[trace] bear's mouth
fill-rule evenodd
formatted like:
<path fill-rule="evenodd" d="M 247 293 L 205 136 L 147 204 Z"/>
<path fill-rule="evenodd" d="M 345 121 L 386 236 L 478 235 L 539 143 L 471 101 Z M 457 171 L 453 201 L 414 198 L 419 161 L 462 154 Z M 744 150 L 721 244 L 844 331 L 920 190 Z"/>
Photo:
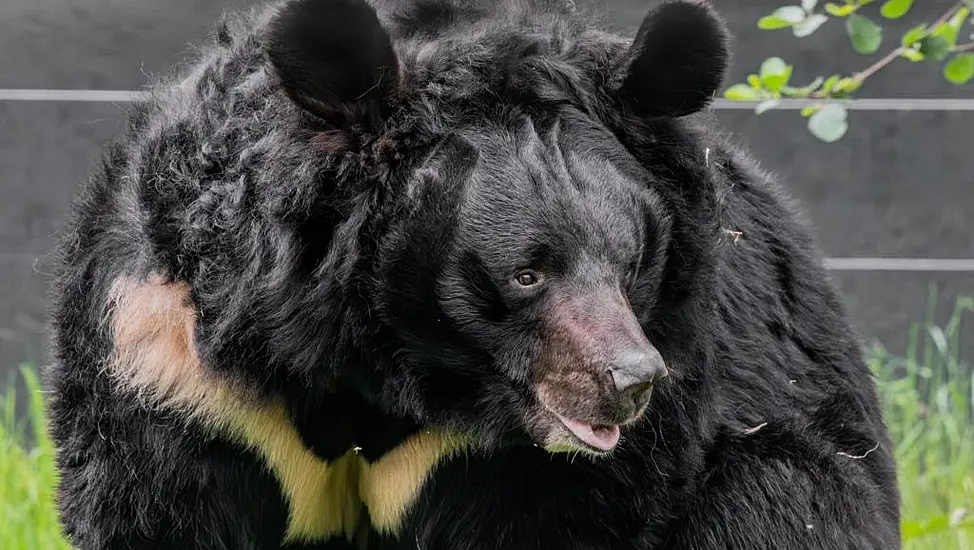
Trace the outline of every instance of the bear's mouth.
<path fill-rule="evenodd" d="M 561 423 L 583 444 L 595 450 L 602 452 L 608 452 L 615 448 L 619 441 L 620 437 L 620 427 L 617 425 L 602 425 L 592 424 L 578 420 L 572 419 L 556 413 L 554 413 Z"/>

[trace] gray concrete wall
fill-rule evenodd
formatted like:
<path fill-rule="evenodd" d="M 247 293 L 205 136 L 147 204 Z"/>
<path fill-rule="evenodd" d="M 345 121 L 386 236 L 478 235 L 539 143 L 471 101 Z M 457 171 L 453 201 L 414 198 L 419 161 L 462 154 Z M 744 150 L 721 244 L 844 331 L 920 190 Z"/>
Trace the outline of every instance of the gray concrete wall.
<path fill-rule="evenodd" d="M 773 112 L 757 117 L 747 111 L 719 111 L 726 128 L 744 137 L 767 168 L 775 171 L 809 211 L 828 256 L 974 258 L 974 181 L 971 159 L 974 148 L 974 112 L 852 112 L 850 133 L 839 144 L 825 145 L 808 134 L 797 112 Z M 118 129 L 121 106 L 109 103 L 0 101 L 0 186 L 6 199 L 0 202 L 0 277 L 5 283 L 0 294 L 0 388 L 7 381 L 4 375 L 23 360 L 47 361 L 44 324 L 50 260 L 48 253 L 76 187 L 93 167 L 102 142 Z M 0 88 L 107 89 L 136 90 L 146 82 L 146 75 L 162 72 L 183 58 L 191 41 L 199 41 L 222 9 L 245 1 L 170 0 L 3 0 L 0 11 Z M 923 315 L 930 286 L 939 290 L 941 313 L 951 306 L 957 294 L 974 295 L 974 273 L 841 271 L 834 274 L 864 337 L 881 339 L 896 351 L 903 351 L 908 324 Z M 771 51 L 800 66 L 794 79 L 806 83 L 819 72 L 859 69 L 871 61 L 853 53 L 840 23 L 831 23 L 812 38 L 798 41 L 787 32 L 757 31 L 755 21 L 779 3 L 753 0 L 714 0 L 727 18 L 736 39 L 732 81 L 742 81 Z M 872 80 L 860 95 L 867 97 L 918 98 L 974 98 L 974 84 L 961 88 L 945 82 L 935 67 L 898 63 Z M 611 0 L 600 4 L 621 30 L 632 31 L 650 2 Z M 917 3 L 928 15 L 946 7 L 946 0 Z M 974 348 L 974 332 L 967 330 L 967 357 Z M 890 45 L 900 37 L 898 31 L 887 38 Z"/>

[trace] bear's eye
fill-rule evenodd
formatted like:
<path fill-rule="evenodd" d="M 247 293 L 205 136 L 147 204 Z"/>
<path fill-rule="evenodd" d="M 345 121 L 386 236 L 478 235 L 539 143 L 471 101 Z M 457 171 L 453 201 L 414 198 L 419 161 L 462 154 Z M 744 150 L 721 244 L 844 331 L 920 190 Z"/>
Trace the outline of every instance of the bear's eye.
<path fill-rule="evenodd" d="M 534 271 L 530 270 L 526 270 L 518 273 L 515 277 L 516 282 L 520 285 L 526 287 L 538 284 L 541 280 L 541 275 Z"/>

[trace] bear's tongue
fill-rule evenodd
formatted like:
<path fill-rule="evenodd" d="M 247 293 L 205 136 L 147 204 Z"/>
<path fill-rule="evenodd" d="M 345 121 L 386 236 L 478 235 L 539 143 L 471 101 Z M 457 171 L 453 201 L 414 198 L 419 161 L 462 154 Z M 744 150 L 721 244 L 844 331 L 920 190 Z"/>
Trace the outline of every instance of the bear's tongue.
<path fill-rule="evenodd" d="M 558 415 L 563 424 L 577 437 L 585 443 L 595 448 L 605 451 L 610 451 L 615 447 L 620 438 L 620 431 L 619 426 L 615 425 L 609 426 L 596 426 L 583 422 Z"/>

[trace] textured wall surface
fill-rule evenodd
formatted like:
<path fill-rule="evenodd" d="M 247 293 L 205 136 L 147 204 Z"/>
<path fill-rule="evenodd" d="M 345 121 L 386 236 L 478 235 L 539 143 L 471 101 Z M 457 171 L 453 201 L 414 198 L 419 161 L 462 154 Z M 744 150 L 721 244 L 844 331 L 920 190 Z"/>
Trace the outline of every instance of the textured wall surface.
<path fill-rule="evenodd" d="M 726 127 L 746 139 L 766 168 L 774 171 L 808 210 L 826 254 L 833 257 L 899 257 L 974 258 L 974 175 L 970 161 L 974 139 L 974 112 L 852 112 L 850 132 L 838 146 L 820 143 L 808 134 L 797 111 L 770 112 L 758 118 L 749 111 L 717 111 Z M 95 163 L 101 143 L 118 129 L 122 106 L 108 102 L 0 101 L 0 277 L 4 282 L 0 296 L 0 387 L 6 384 L 6 374 L 24 359 L 39 363 L 47 360 L 44 326 L 50 261 L 47 255 L 72 196 Z M 223 8 L 249 3 L 237 0 L 2 0 L 0 8 L 0 88 L 137 90 L 149 76 L 163 72 L 191 52 L 190 43 L 201 39 Z M 958 293 L 974 296 L 974 273 L 842 271 L 834 274 L 864 338 L 879 338 L 895 351 L 903 351 L 908 324 L 923 315 L 931 284 L 938 290 L 941 313 L 951 307 Z M 801 83 L 832 70 L 852 71 L 872 62 L 853 53 L 840 23 L 832 22 L 810 39 L 797 40 L 786 31 L 758 31 L 754 23 L 778 3 L 759 0 L 713 0 L 727 18 L 736 39 L 732 81 L 742 81 L 771 51 L 800 66 L 794 78 Z M 960 88 L 944 82 L 936 68 L 899 63 L 877 76 L 860 95 L 891 98 L 974 98 L 974 85 Z M 604 0 L 598 5 L 621 30 L 633 31 L 650 2 Z M 948 4 L 944 1 L 916 3 L 931 18 Z M 886 39 L 891 48 L 901 32 L 892 32 Z M 967 339 L 967 352 L 974 350 L 973 337 Z"/>

